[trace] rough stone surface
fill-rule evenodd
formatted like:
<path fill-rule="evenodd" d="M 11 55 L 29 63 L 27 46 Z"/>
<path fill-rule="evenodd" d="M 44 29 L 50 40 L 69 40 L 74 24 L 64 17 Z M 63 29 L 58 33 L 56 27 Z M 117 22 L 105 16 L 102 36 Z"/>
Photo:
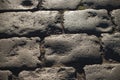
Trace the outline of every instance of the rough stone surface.
<path fill-rule="evenodd" d="M 12 77 L 12 73 L 10 71 L 6 70 L 4 71 L 0 70 L 0 80 L 10 80 Z"/>
<path fill-rule="evenodd" d="M 85 67 L 84 70 L 85 68 L 86 80 L 120 80 L 120 64 L 104 64 L 102 65 L 90 65 Z"/>
<path fill-rule="evenodd" d="M 120 13 L 120 9 L 116 9 L 118 10 L 113 10 L 111 14 L 113 18 L 114 22 L 117 26 L 117 28 L 116 28 L 119 32 L 120 30 L 120 15 L 119 17 Z"/>
<path fill-rule="evenodd" d="M 120 80 L 120 0 L 0 0 L 0 80 Z"/>
<path fill-rule="evenodd" d="M 66 11 L 64 14 L 64 20 L 65 18 L 64 23 L 64 25 L 66 32 L 73 33 L 80 32 L 78 33 L 83 32 L 91 33 L 98 32 L 96 33 L 103 32 L 111 32 L 112 30 L 113 25 L 108 15 L 106 10 L 98 10 L 90 9 L 86 9 L 86 10 L 70 11 Z"/>
<path fill-rule="evenodd" d="M 40 0 L 0 0 L 0 10 L 17 10 L 22 9 L 20 10 L 28 9 L 32 9 L 36 8 L 39 3 L 39 1 L 42 1 Z"/>
<path fill-rule="evenodd" d="M 108 55 L 110 53 L 118 55 L 120 58 L 120 33 L 116 33 L 112 34 L 111 35 L 109 34 L 102 34 L 103 38 L 102 37 L 102 41 L 106 50 L 107 50 L 108 53 L 109 51 Z"/>
<path fill-rule="evenodd" d="M 19 74 L 20 80 L 76 80 L 75 77 L 75 69 L 71 67 L 54 67 L 52 68 L 47 68 L 37 69 L 34 71 L 23 71 Z"/>
<path fill-rule="evenodd" d="M 60 24 L 58 23 L 57 22 L 58 17 L 59 19 L 59 15 L 58 11 L 40 11 L 36 12 L 13 12 L 1 13 L 0 16 L 0 33 L 11 35 L 17 35 L 21 36 L 26 35 L 30 35 L 34 36 L 37 35 L 41 35 L 41 33 L 44 33 L 45 35 L 45 31 L 46 33 L 49 29 L 50 28 L 57 27 L 59 26 L 60 28 Z"/>
<path fill-rule="evenodd" d="M 89 36 L 85 34 L 65 34 L 61 35 L 55 35 L 48 37 L 45 38 L 45 47 L 46 53 L 45 57 L 48 62 L 51 63 L 61 63 L 66 64 L 74 62 L 77 62 L 81 64 L 94 63 L 99 63 L 101 59 L 100 53 L 100 49 L 99 40 L 97 37 L 93 36 Z"/>
<path fill-rule="evenodd" d="M 120 8 L 120 0 L 82 0 L 81 5 L 85 6 L 87 8 L 101 8 L 99 9 L 103 8 L 101 9 L 105 8 L 103 9 L 109 9 Z"/>
<path fill-rule="evenodd" d="M 79 4 L 81 0 L 43 0 L 42 5 L 43 8 L 46 9 L 76 9 Z"/>
<path fill-rule="evenodd" d="M 0 39 L 0 68 L 12 68 L 14 67 L 19 68 L 24 66 L 25 67 L 31 67 L 29 68 L 35 67 L 39 64 L 41 64 L 41 63 L 38 58 L 40 56 L 39 43 L 40 39 L 38 38 L 28 38 L 22 37 L 24 38 L 20 38 L 14 37 L 16 38 L 4 39 Z"/>

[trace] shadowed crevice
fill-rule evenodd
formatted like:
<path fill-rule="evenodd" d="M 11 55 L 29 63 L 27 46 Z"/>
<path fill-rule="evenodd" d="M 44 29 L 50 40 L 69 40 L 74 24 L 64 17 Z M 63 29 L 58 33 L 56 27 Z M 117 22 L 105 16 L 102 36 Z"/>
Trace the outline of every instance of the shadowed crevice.
<path fill-rule="evenodd" d="M 105 52 L 105 59 L 109 61 L 111 59 L 114 61 L 120 62 L 120 55 L 116 53 L 111 49 L 107 48 L 107 50 Z"/>
<path fill-rule="evenodd" d="M 28 7 L 33 5 L 32 1 L 30 0 L 24 0 L 21 4 L 21 5 L 25 6 L 29 6 Z"/>

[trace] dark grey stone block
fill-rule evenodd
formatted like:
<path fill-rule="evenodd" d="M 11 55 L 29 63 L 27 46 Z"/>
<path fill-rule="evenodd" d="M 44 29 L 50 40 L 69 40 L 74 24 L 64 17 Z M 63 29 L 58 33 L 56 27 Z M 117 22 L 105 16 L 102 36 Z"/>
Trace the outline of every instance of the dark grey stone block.
<path fill-rule="evenodd" d="M 74 62 L 72 63 L 76 62 L 80 64 L 84 64 L 99 63 L 101 62 L 101 56 L 99 40 L 98 38 L 92 35 L 93 36 L 89 36 L 85 34 L 64 34 L 62 35 L 53 35 L 45 38 L 45 51 L 46 49 L 45 57 L 46 59 L 45 60 L 50 63 L 55 64 L 68 64 Z"/>
<path fill-rule="evenodd" d="M 36 8 L 39 3 L 41 0 L 0 0 L 0 10 L 23 10 L 32 9 Z"/>
<path fill-rule="evenodd" d="M 54 67 L 50 68 L 45 68 L 39 69 L 39 68 L 34 71 L 22 71 L 19 75 L 20 80 L 76 80 L 75 75 L 75 69 L 71 67 Z"/>
<path fill-rule="evenodd" d="M 91 65 L 84 67 L 86 78 L 86 80 L 120 80 L 120 65 L 118 64 L 104 64 L 100 65 Z"/>
<path fill-rule="evenodd" d="M 43 0 L 42 5 L 43 8 L 46 9 L 50 9 L 48 10 L 52 9 L 56 10 L 63 9 L 76 9 L 79 4 L 81 0 Z M 41 6 L 40 7 L 41 9 Z"/>
<path fill-rule="evenodd" d="M 61 26 L 59 22 L 57 21 L 60 16 L 58 11 L 39 11 L 35 12 L 11 12 L 1 13 L 0 16 L 0 34 L 5 34 L 13 36 L 24 36 L 28 35 L 29 36 L 33 36 L 37 35 L 38 36 L 42 36 L 46 34 L 49 29 L 57 27 L 55 28 L 57 28 Z"/>
<path fill-rule="evenodd" d="M 112 10 L 110 9 L 120 8 L 120 0 L 82 0 L 81 5 L 87 8 L 94 8 L 101 9 L 105 9 Z"/>
<path fill-rule="evenodd" d="M 24 38 L 26 37 L 19 38 L 15 37 L 15 38 L 4 39 L 0 39 L 0 68 L 4 69 L 19 68 L 25 67 L 32 68 L 36 67 L 36 66 L 41 64 L 41 60 L 40 62 L 38 58 L 40 56 L 40 52 L 39 45 L 40 39 L 38 38 Z"/>
<path fill-rule="evenodd" d="M 86 9 L 86 10 L 70 11 L 65 11 L 64 16 L 64 20 L 65 18 L 64 23 L 64 27 L 66 32 L 69 33 L 79 33 L 83 32 L 90 33 L 100 33 L 111 32 L 113 27 L 114 27 L 114 26 L 111 21 L 110 16 L 109 18 L 108 14 L 106 10 L 98 10 L 90 9 Z"/>

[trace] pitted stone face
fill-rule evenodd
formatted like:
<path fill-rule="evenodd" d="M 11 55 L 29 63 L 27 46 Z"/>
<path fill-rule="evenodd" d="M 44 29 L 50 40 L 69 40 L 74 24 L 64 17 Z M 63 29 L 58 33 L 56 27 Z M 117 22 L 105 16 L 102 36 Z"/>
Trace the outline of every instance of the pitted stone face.
<path fill-rule="evenodd" d="M 86 80 L 120 80 L 120 65 L 118 64 L 104 64 L 102 65 L 89 65 L 84 67 L 85 72 L 86 76 Z"/>
<path fill-rule="evenodd" d="M 77 62 L 81 64 L 97 63 L 100 63 L 101 61 L 100 50 L 99 39 L 97 37 L 93 36 L 89 36 L 85 34 L 65 34 L 61 35 L 53 35 L 45 38 L 45 44 L 46 56 L 45 54 L 46 61 L 48 61 L 50 63 L 55 64 L 59 63 L 66 64 L 74 62 Z"/>
<path fill-rule="evenodd" d="M 81 5 L 87 8 L 95 8 L 106 9 L 110 9 L 119 8 L 120 6 L 120 0 L 82 0 L 81 3 Z"/>
<path fill-rule="evenodd" d="M 20 38 L 14 37 L 16 38 L 5 39 L 1 39 L 0 42 L 0 68 L 11 68 L 16 67 L 14 68 L 19 68 L 25 66 L 23 67 L 28 67 L 32 68 L 38 66 L 36 65 L 40 65 L 41 63 L 38 58 L 40 56 L 39 43 L 40 39 L 38 38 L 26 38 L 24 37 Z"/>
<path fill-rule="evenodd" d="M 71 67 L 53 67 L 51 68 L 47 68 L 37 69 L 34 71 L 23 71 L 19 74 L 20 80 L 76 80 L 75 75 L 75 69 Z"/>
<path fill-rule="evenodd" d="M 56 27 L 60 27 L 60 23 L 58 22 L 57 21 L 59 17 L 60 16 L 58 11 L 38 11 L 36 12 L 13 12 L 1 13 L 0 16 L 0 33 L 10 35 L 17 35 L 21 36 L 26 35 L 30 35 L 34 36 L 37 35 L 42 36 L 40 35 L 44 33 L 45 35 L 47 31 L 51 28 Z M 55 32 L 55 29 L 54 30 Z"/>
<path fill-rule="evenodd" d="M 43 8 L 46 9 L 57 9 L 55 10 L 62 9 L 76 9 L 79 4 L 81 0 L 43 0 L 42 5 Z"/>
<path fill-rule="evenodd" d="M 40 0 L 0 0 L 0 10 L 19 10 L 32 9 L 36 8 L 39 3 Z"/>
<path fill-rule="evenodd" d="M 97 32 L 98 33 L 111 32 L 112 30 L 113 25 L 108 15 L 106 10 L 100 10 L 86 9 L 86 10 L 70 11 L 65 11 L 64 16 L 64 20 L 65 18 L 64 23 L 65 31 L 69 33 L 79 33 L 84 32 L 89 33 L 93 33 Z"/>
<path fill-rule="evenodd" d="M 113 34 L 109 35 L 111 34 L 102 34 L 103 38 L 102 39 L 103 44 L 104 42 L 104 47 L 108 55 L 113 54 L 114 55 L 118 55 L 120 59 L 120 33 L 115 33 Z M 112 56 L 111 55 L 111 57 L 112 57 Z"/>
<path fill-rule="evenodd" d="M 117 31 L 120 31 L 120 15 L 119 17 L 120 13 L 120 9 L 116 9 L 118 10 L 113 10 L 111 13 L 112 19 L 113 17 L 114 23 L 115 23 L 117 27 L 116 28 Z"/>

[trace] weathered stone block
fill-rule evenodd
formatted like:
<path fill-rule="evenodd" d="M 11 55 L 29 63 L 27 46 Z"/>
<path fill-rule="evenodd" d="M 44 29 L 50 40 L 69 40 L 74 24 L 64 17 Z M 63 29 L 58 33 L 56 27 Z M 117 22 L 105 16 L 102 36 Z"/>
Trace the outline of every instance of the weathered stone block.
<path fill-rule="evenodd" d="M 26 37 L 19 38 L 15 37 L 15 38 L 4 39 L 0 39 L 0 68 L 6 68 L 4 69 L 9 68 L 19 68 L 24 66 L 25 67 L 32 68 L 36 67 L 36 66 L 41 64 L 41 63 L 38 58 L 40 56 L 39 43 L 40 39 L 38 38 L 24 38 Z"/>
<path fill-rule="evenodd" d="M 116 9 L 118 10 L 113 10 L 111 14 L 113 18 L 114 22 L 117 26 L 116 30 L 120 31 L 120 9 Z"/>
<path fill-rule="evenodd" d="M 2 71 L 1 69 L 0 72 L 0 80 L 11 80 L 12 76 L 12 73 L 10 71 L 6 70 Z"/>
<path fill-rule="evenodd" d="M 64 34 L 62 35 L 53 35 L 45 38 L 45 48 L 46 52 L 45 57 L 46 59 L 45 60 L 51 64 L 51 63 L 54 64 L 68 64 L 73 62 L 82 64 L 100 63 L 101 61 L 100 49 L 99 40 L 98 38 L 92 35 L 93 36 L 89 36 L 85 34 Z"/>
<path fill-rule="evenodd" d="M 41 0 L 0 0 L 0 10 L 19 10 L 32 9 L 36 8 L 39 3 Z"/>
<path fill-rule="evenodd" d="M 120 59 L 120 33 L 115 33 L 113 34 L 102 34 L 103 38 L 102 37 L 102 41 L 104 45 L 105 51 L 106 49 L 108 56 L 110 54 L 114 54 L 119 56 Z M 108 54 L 108 52 L 109 52 L 109 53 Z M 111 55 L 111 57 L 112 57 L 112 56 Z"/>
<path fill-rule="evenodd" d="M 100 10 L 86 9 L 86 10 L 70 11 L 65 11 L 64 16 L 64 20 L 65 18 L 64 23 L 64 27 L 66 32 L 71 33 L 69 32 L 76 33 L 85 32 L 89 33 L 93 33 L 97 32 L 97 33 L 101 32 L 99 33 L 106 32 L 111 32 L 112 30 L 113 25 L 108 15 L 106 10 Z"/>
<path fill-rule="evenodd" d="M 91 65 L 84 67 L 85 72 L 86 76 L 86 80 L 120 80 L 120 65 L 118 64 L 104 64 L 102 65 Z"/>
<path fill-rule="evenodd" d="M 71 67 L 52 67 L 54 68 L 49 68 L 37 69 L 34 71 L 23 71 L 19 74 L 20 80 L 76 80 L 75 77 L 75 69 Z"/>
<path fill-rule="evenodd" d="M 13 12 L 1 13 L 0 16 L 0 33 L 4 34 L 13 35 L 11 36 L 17 35 L 21 36 L 26 35 L 30 35 L 34 36 L 36 35 L 40 36 L 42 35 L 40 34 L 45 35 L 46 32 L 49 31 L 50 28 L 52 27 L 52 28 L 60 26 L 59 22 L 57 22 L 57 21 L 59 17 L 60 16 L 58 11 L 39 11 L 35 12 Z M 45 34 L 42 34 L 43 33 Z"/>
<path fill-rule="evenodd" d="M 58 9 L 56 10 L 61 9 L 76 9 L 79 4 L 81 0 L 43 0 L 42 5 L 43 8 L 46 9 Z"/>
<path fill-rule="evenodd" d="M 86 7 L 87 8 L 93 8 L 106 9 L 110 9 L 119 8 L 120 6 L 120 0 L 82 0 L 81 3 L 81 5 Z"/>

